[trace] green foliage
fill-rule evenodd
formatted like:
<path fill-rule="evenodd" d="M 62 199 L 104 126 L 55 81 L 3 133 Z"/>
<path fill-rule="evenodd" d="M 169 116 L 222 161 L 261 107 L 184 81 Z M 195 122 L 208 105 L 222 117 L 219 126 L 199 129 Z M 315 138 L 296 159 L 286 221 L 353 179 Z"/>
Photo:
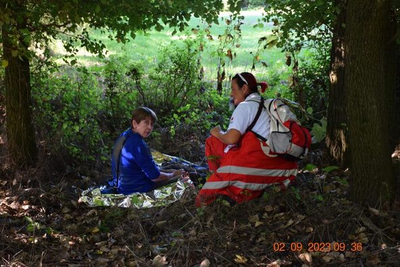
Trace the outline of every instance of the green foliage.
<path fill-rule="evenodd" d="M 262 21 L 267 22 L 273 22 L 274 27 L 271 34 L 260 38 L 259 43 L 264 50 L 276 45 L 286 51 L 286 64 L 292 67 L 292 74 L 289 80 L 289 86 L 293 94 L 294 100 L 300 103 L 303 108 L 312 107 L 314 111 L 313 117 L 320 119 L 326 115 L 326 105 L 328 93 L 328 87 L 329 53 L 332 34 L 332 24 L 335 19 L 337 10 L 332 1 L 314 1 L 306 3 L 299 1 L 294 1 L 274 0 L 269 2 L 265 8 L 266 14 Z"/>
<path fill-rule="evenodd" d="M 199 43 L 195 40 L 187 39 L 181 47 L 172 43 L 168 46 L 161 49 L 160 54 L 160 59 L 157 63 L 154 69 L 149 75 L 146 86 L 147 90 L 142 92 L 142 96 L 144 104 L 149 106 L 158 107 L 162 115 L 168 115 L 173 111 L 180 111 L 184 110 L 186 105 L 200 100 L 195 99 L 204 92 L 203 84 L 200 78 L 199 49 Z"/>
<path fill-rule="evenodd" d="M 317 166 L 316 166 L 312 164 L 307 164 L 304 168 L 304 170 L 311 171 L 315 170 L 316 168 L 317 170 Z"/>
<path fill-rule="evenodd" d="M 320 42 L 324 43 L 331 38 L 332 34 L 331 29 L 336 16 L 336 8 L 333 4 L 333 1 L 324 1 L 322 0 L 312 1 L 305 3 L 301 1 L 271 0 L 273 1 L 268 1 L 267 7 L 265 8 L 266 14 L 264 21 L 273 22 L 275 28 L 273 32 L 278 38 L 278 47 L 282 47 L 284 51 L 291 52 L 300 51 L 301 48 L 305 46 L 311 46 Z"/>
<path fill-rule="evenodd" d="M 292 192 L 295 194 L 296 199 L 300 201 L 301 200 L 300 189 L 296 187 L 292 186 L 294 187 L 291 187 Z"/>
<path fill-rule="evenodd" d="M 143 68 L 143 63 L 115 56 L 105 59 L 102 66 L 93 67 L 91 71 L 86 68 L 79 67 L 75 68 L 65 67 L 58 71 L 43 67 L 32 78 L 35 122 L 41 140 L 47 140 L 44 144 L 50 154 L 68 155 L 74 161 L 107 161 L 113 143 L 118 134 L 129 126 L 132 109 L 140 106 L 149 106 L 155 110 L 159 118 L 156 128 L 149 140 L 153 148 L 171 153 L 171 145 L 175 138 L 189 147 L 173 147 L 174 153 L 187 158 L 199 160 L 199 152 L 192 154 L 193 149 L 203 152 L 201 146 L 211 127 L 218 124 L 226 126 L 229 118 L 228 97 L 219 95 L 216 91 L 207 89 L 209 85 L 200 79 L 199 50 L 201 39 L 197 38 L 185 40 L 182 45 L 171 45 L 160 50 L 160 59 L 152 65 L 147 63 L 147 75 Z"/>
<path fill-rule="evenodd" d="M 234 13 L 224 20 L 226 26 L 223 34 L 218 35 L 218 47 L 215 52 L 215 56 L 218 58 L 217 73 L 217 90 L 219 94 L 222 94 L 223 88 L 222 88 L 224 80 L 227 78 L 227 67 L 232 66 L 232 61 L 236 58 L 236 54 L 235 50 L 240 47 L 239 42 L 242 36 L 241 26 L 245 17 Z M 212 36 L 208 28 L 206 29 L 207 37 L 212 41 Z"/>
<path fill-rule="evenodd" d="M 248 0 L 248 8 L 262 8 L 266 6 L 266 0 Z"/>
<path fill-rule="evenodd" d="M 102 40 L 93 39 L 90 34 L 89 28 L 101 29 L 109 32 L 109 37 L 121 42 L 128 42 L 129 35 L 133 37 L 136 31 L 148 29 L 154 26 L 157 30 L 161 30 L 165 24 L 183 30 L 191 16 L 202 17 L 209 23 L 217 20 L 218 13 L 223 7 L 222 2 L 214 0 L 198 1 L 187 0 L 169 1 L 127 1 L 123 0 L 99 1 L 94 5 L 92 2 L 83 0 L 67 0 L 65 1 L 25 1 L 21 2 L 15 1 L 7 1 L 0 5 L 0 26 L 4 25 L 9 33 L 7 37 L 14 47 L 13 56 L 32 56 L 27 44 L 34 43 L 43 51 L 52 38 L 56 38 L 60 34 L 64 35 L 63 41 L 66 51 L 75 55 L 78 46 L 85 47 L 88 51 L 102 55 L 105 47 Z M 232 7 L 236 9 L 236 1 L 230 1 Z"/>
<path fill-rule="evenodd" d="M 314 123 L 311 133 L 313 137 L 313 142 L 318 143 L 324 140 L 326 135 L 326 132 L 327 120 L 324 118 L 320 120 L 320 123 L 322 124 L 316 123 Z"/>
<path fill-rule="evenodd" d="M 64 74 L 58 74 L 50 75 L 46 78 L 40 77 L 34 77 L 32 85 L 34 104 L 34 116 L 39 134 L 43 139 L 47 141 L 46 146 L 52 154 L 64 153 L 66 152 L 73 158 L 83 161 L 106 160 L 106 156 L 109 152 L 106 146 L 104 146 L 103 139 L 107 137 L 107 133 L 101 131 L 99 121 L 99 112 L 102 108 L 104 98 L 101 91 L 98 87 L 98 82 L 95 76 L 88 73 L 86 69 L 81 68 L 77 71 L 66 68 Z"/>
<path fill-rule="evenodd" d="M 136 104 L 138 96 L 138 92 L 141 92 L 140 82 L 141 76 L 143 72 L 141 64 L 142 63 L 130 61 L 118 56 L 111 56 L 104 60 L 104 65 L 96 74 L 101 82 L 100 85 L 104 91 L 104 104 L 103 109 L 101 112 L 103 118 L 109 122 L 109 128 L 117 131 L 118 132 L 128 127 L 133 108 Z"/>
<path fill-rule="evenodd" d="M 339 169 L 339 167 L 337 166 L 329 166 L 325 167 L 321 170 L 327 173 L 331 172 L 331 171 Z"/>
<path fill-rule="evenodd" d="M 30 232 L 35 233 L 36 230 L 40 230 L 41 227 L 39 223 L 34 221 L 33 220 L 33 219 L 27 216 L 25 216 L 25 219 L 27 222 L 28 223 L 26 229 L 27 227 L 27 231 Z"/>

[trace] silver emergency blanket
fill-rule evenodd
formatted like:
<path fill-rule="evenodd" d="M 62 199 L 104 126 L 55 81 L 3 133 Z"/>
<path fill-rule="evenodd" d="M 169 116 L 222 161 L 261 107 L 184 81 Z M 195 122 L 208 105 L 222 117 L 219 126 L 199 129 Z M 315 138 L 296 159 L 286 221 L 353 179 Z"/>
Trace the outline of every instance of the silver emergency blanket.
<path fill-rule="evenodd" d="M 129 195 L 115 194 L 102 194 L 100 188 L 90 188 L 82 192 L 79 202 L 85 203 L 89 206 L 95 207 L 96 206 L 115 206 L 127 208 L 132 207 L 140 209 L 157 207 L 166 206 L 180 199 L 188 188 L 194 188 L 190 180 L 185 182 L 178 180 L 177 182 L 162 187 L 146 193 L 134 193 Z M 185 164 L 191 164 L 189 162 L 179 158 L 163 154 L 157 151 L 152 151 L 153 159 L 160 168 L 163 162 L 170 161 L 178 161 Z"/>

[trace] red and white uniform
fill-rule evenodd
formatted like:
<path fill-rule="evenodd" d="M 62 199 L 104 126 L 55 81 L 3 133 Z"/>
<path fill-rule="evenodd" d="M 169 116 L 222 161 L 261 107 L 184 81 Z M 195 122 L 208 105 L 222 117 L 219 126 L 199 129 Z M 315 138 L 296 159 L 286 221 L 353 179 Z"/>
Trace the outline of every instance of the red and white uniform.
<path fill-rule="evenodd" d="M 208 160 L 210 170 L 215 172 L 209 178 L 200 191 L 196 199 L 196 206 L 207 205 L 214 201 L 217 195 L 226 195 L 239 203 L 251 200 L 260 196 L 265 188 L 274 184 L 286 185 L 295 178 L 297 171 L 297 163 L 269 154 L 269 148 L 267 144 L 256 137 L 253 132 L 246 132 L 247 127 L 251 124 L 255 117 L 259 106 L 260 96 L 254 93 L 248 96 L 245 101 L 241 102 L 233 112 L 228 130 L 235 129 L 239 131 L 242 135 L 241 139 L 236 146 L 228 146 L 212 135 L 206 141 L 206 156 Z M 262 137 L 268 139 L 270 130 L 270 118 L 264 109 L 252 130 Z"/>

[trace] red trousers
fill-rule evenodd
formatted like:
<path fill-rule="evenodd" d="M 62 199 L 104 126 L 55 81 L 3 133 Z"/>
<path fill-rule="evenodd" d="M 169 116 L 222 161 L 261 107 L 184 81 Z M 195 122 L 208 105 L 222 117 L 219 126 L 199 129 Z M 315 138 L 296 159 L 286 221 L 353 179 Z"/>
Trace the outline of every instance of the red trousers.
<path fill-rule="evenodd" d="M 204 185 L 196 198 L 196 206 L 207 205 L 213 202 L 217 195 L 226 195 L 239 203 L 251 200 L 260 196 L 264 189 L 274 184 L 286 185 L 295 178 L 297 171 L 297 163 L 277 156 L 269 154 L 269 147 L 264 141 L 260 141 L 252 132 L 248 132 L 242 136 L 239 147 L 233 147 L 227 153 L 223 153 L 226 145 L 213 136 L 209 137 L 206 141 L 206 149 L 205 153 L 208 160 L 209 168 L 213 173 Z"/>

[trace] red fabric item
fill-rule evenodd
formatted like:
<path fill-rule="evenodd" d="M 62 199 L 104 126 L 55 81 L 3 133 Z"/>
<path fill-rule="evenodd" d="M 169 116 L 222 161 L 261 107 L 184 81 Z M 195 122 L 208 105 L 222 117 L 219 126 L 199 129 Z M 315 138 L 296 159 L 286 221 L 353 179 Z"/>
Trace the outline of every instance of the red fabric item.
<path fill-rule="evenodd" d="M 216 137 L 212 136 L 206 139 L 205 153 L 210 171 L 216 171 L 219 167 L 221 163 L 221 160 L 224 155 L 224 149 L 225 149 L 227 145 L 219 141 Z"/>
<path fill-rule="evenodd" d="M 226 154 L 223 151 L 226 145 L 213 136 L 209 137 L 206 141 L 206 156 L 217 156 L 217 160 L 212 161 L 208 159 L 210 170 L 214 172 L 203 186 L 196 198 L 196 206 L 208 205 L 214 201 L 217 195 L 227 195 L 238 203 L 240 203 L 254 199 L 260 196 L 264 189 L 274 184 L 278 184 L 282 185 L 294 180 L 297 173 L 297 163 L 274 155 L 269 155 L 269 148 L 265 142 L 259 140 L 252 132 L 248 132 L 242 136 L 239 147 L 231 148 Z"/>

